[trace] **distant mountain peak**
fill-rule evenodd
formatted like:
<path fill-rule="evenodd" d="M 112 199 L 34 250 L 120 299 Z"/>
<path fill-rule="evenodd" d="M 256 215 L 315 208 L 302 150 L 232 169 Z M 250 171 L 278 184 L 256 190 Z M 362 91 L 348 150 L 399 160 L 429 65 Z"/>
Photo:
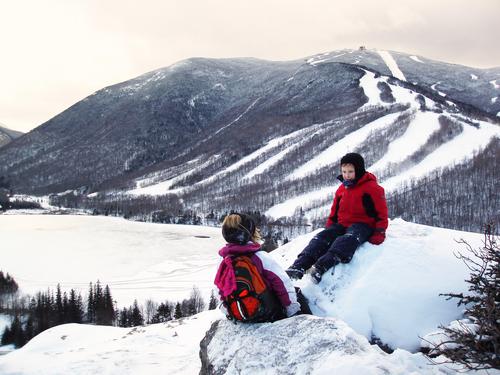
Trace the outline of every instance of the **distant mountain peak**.
<path fill-rule="evenodd" d="M 4 124 L 0 123 L 0 147 L 4 146 L 11 142 L 15 139 L 18 138 L 24 134 L 24 133 L 7 128 Z"/>

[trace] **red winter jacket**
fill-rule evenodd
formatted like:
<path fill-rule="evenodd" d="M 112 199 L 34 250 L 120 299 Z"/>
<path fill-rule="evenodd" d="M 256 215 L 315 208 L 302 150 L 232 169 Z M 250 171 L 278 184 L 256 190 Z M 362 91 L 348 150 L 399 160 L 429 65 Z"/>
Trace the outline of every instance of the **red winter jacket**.
<path fill-rule="evenodd" d="M 349 227 L 355 223 L 365 223 L 372 227 L 372 228 L 385 231 L 388 225 L 388 213 L 384 190 L 377 182 L 376 177 L 367 171 L 354 186 L 347 188 L 342 184 L 337 190 L 326 225 L 327 228 L 333 224 L 338 223 L 345 227 Z"/>

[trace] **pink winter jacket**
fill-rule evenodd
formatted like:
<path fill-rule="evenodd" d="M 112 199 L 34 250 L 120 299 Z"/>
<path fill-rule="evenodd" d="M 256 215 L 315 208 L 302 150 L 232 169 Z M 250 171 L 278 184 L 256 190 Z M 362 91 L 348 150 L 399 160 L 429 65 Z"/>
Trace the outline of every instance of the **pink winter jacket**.
<path fill-rule="evenodd" d="M 233 244 L 229 243 L 219 250 L 219 255 L 224 258 L 219 267 L 215 277 L 214 284 L 218 287 L 221 299 L 236 290 L 236 280 L 231 260 L 231 256 L 240 255 L 244 254 L 249 255 L 251 260 L 255 265 L 263 277 L 266 284 L 276 295 L 281 303 L 287 310 L 287 316 L 291 316 L 301 309 L 297 301 L 295 289 L 291 281 L 282 268 L 268 253 L 260 250 L 260 245 L 252 242 L 247 243 L 249 244 L 243 245 Z"/>

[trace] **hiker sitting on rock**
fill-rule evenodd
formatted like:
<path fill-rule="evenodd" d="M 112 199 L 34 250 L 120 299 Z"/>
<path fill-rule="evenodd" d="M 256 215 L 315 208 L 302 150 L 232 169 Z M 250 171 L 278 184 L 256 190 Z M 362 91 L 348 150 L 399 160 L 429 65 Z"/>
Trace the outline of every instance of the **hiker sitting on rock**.
<path fill-rule="evenodd" d="M 329 216 L 324 230 L 318 233 L 298 256 L 294 263 L 285 271 L 293 279 L 301 279 L 306 271 L 313 266 L 311 273 L 312 280 L 316 283 L 320 282 L 323 274 L 329 269 L 340 263 L 348 263 L 352 258 L 357 248 L 366 241 L 378 245 L 384 241 L 388 222 L 388 213 L 384 190 L 378 183 L 374 175 L 366 171 L 363 157 L 357 153 L 349 153 L 341 158 L 341 174 L 337 177 L 342 183 L 336 192 Z"/>
<path fill-rule="evenodd" d="M 297 300 L 297 294 L 292 282 L 281 266 L 266 252 L 261 250 L 259 243 L 260 235 L 251 217 L 243 214 L 231 214 L 226 217 L 222 226 L 222 234 L 227 243 L 219 252 L 223 259 L 218 269 L 214 283 L 218 287 L 225 312 L 230 319 L 247 322 L 271 322 L 297 314 L 302 309 Z M 306 306 L 306 312 L 311 313 Z"/>

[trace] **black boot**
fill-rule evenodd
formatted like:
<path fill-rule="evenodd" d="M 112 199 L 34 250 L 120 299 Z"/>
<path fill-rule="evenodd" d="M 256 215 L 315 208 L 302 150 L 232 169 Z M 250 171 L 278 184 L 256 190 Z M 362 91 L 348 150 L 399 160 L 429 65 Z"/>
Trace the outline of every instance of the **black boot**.
<path fill-rule="evenodd" d="M 311 276 L 313 283 L 318 284 L 319 284 L 325 271 L 320 268 L 321 267 L 313 266 L 311 269 Z"/>
<path fill-rule="evenodd" d="M 302 279 L 303 276 L 305 272 L 304 270 L 300 268 L 296 268 L 292 266 L 285 270 L 285 271 L 290 278 L 294 280 Z"/>

